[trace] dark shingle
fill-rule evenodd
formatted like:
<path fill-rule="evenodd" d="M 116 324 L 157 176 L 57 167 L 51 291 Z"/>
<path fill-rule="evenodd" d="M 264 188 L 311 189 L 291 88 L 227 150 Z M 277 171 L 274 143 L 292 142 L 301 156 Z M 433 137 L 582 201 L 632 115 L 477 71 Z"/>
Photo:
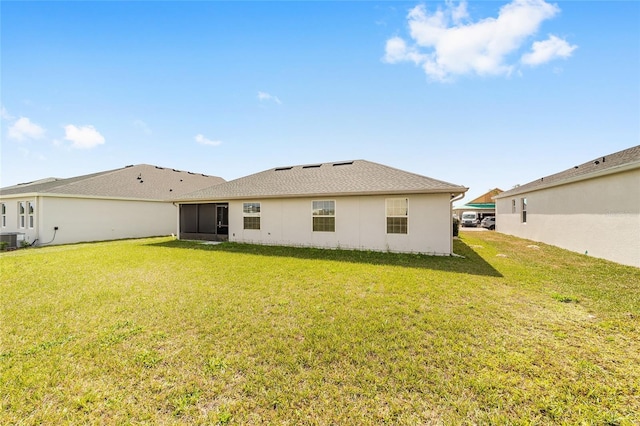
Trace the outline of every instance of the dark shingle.
<path fill-rule="evenodd" d="M 166 200 L 178 197 L 196 190 L 225 182 L 223 178 L 192 173 L 150 165 L 142 164 L 92 174 L 64 179 L 50 178 L 0 189 L 0 196 L 4 196 L 33 193 L 124 198 L 160 200 Z"/>
<path fill-rule="evenodd" d="M 612 172 L 621 167 L 637 163 L 640 168 L 640 145 L 614 153 L 596 158 L 592 160 L 558 173 L 544 177 L 504 192 L 494 197 L 497 199 L 551 186 L 555 186 L 568 181 L 587 179 L 594 175 L 608 171 Z"/>
<path fill-rule="evenodd" d="M 278 167 L 194 192 L 180 198 L 180 200 L 233 199 L 292 197 L 323 195 L 350 195 L 412 193 L 435 193 L 442 192 L 461 193 L 467 191 L 465 187 L 438 180 L 364 160 L 355 160 L 331 163 Z"/>

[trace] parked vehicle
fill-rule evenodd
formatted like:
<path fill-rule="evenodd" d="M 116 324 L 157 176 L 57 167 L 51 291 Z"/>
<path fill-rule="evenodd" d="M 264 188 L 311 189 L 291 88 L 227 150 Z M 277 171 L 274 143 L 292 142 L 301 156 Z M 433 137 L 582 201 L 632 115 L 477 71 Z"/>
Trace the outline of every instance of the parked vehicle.
<path fill-rule="evenodd" d="M 484 218 L 481 222 L 481 227 L 491 230 L 495 230 L 495 226 L 496 220 L 494 216 L 489 216 Z"/>
<path fill-rule="evenodd" d="M 466 227 L 477 227 L 480 223 L 479 217 L 477 212 L 463 212 L 461 220 L 461 226 Z"/>

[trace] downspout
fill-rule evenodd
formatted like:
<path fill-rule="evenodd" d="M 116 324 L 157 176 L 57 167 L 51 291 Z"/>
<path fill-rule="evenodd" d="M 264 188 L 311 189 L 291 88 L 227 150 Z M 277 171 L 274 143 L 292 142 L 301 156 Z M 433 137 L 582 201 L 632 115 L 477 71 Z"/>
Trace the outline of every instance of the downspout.
<path fill-rule="evenodd" d="M 43 216 L 41 209 L 42 201 L 41 203 L 42 196 L 35 196 L 35 205 L 34 212 L 35 218 L 34 222 L 35 232 L 34 240 L 31 244 L 32 246 L 36 246 L 39 239 L 40 231 L 42 229 L 41 222 Z"/>
<path fill-rule="evenodd" d="M 460 200 L 465 197 L 465 192 L 462 192 L 457 196 L 450 199 L 450 211 L 449 215 L 450 223 L 449 229 L 450 235 L 450 255 L 454 256 L 453 249 L 453 212 L 452 214 L 453 208 L 453 203 Z"/>

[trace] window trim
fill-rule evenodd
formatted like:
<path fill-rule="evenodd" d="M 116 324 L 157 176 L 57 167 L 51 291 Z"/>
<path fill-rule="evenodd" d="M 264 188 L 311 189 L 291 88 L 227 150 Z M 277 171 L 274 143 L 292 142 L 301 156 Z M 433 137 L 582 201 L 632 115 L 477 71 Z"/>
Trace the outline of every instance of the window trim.
<path fill-rule="evenodd" d="M 26 208 L 27 220 L 27 226 L 29 229 L 33 229 L 35 224 L 35 219 L 34 221 L 35 213 L 35 205 L 36 204 L 31 201 L 27 201 L 26 204 L 27 210 Z"/>
<path fill-rule="evenodd" d="M 393 234 L 408 235 L 409 203 L 409 198 L 385 198 L 385 216 L 386 234 Z M 404 200 L 406 204 L 405 213 L 400 215 L 396 214 L 389 214 L 390 202 L 398 201 L 399 200 Z M 404 219 L 404 224 L 400 224 L 400 232 L 390 232 L 389 223 L 389 219 Z M 394 205 L 390 208 L 396 208 Z M 397 225 L 393 224 L 392 223 L 392 227 Z"/>
<path fill-rule="evenodd" d="M 7 208 L 6 203 L 0 203 L 1 207 L 0 205 L 1 226 L 2 228 L 6 228 L 6 212 Z"/>
<path fill-rule="evenodd" d="M 26 201 L 18 201 L 17 207 L 18 211 L 18 228 L 21 229 L 25 229 L 26 225 Z"/>
<path fill-rule="evenodd" d="M 514 214 L 517 212 L 517 207 L 516 200 L 515 198 L 511 200 L 512 202 L 511 209 L 511 213 Z"/>
<path fill-rule="evenodd" d="M 243 230 L 261 230 L 261 202 L 243 202 Z M 257 227 L 247 227 L 247 223 L 249 218 L 253 220 L 249 221 L 255 223 L 257 218 Z M 257 211 L 246 211 L 252 209 L 248 209 L 246 208 L 251 206 L 255 207 L 257 204 Z"/>
<path fill-rule="evenodd" d="M 336 208 L 337 204 L 335 199 L 321 199 L 317 200 L 311 200 L 311 210 L 312 222 L 311 220 L 312 228 L 312 232 L 335 232 L 336 224 Z M 325 209 L 318 209 L 314 208 L 314 203 L 319 203 L 323 203 L 327 202 L 332 203 L 333 214 L 316 214 L 316 210 L 322 211 Z M 328 219 L 333 218 L 332 229 L 320 229 L 316 230 L 316 218 Z"/>
<path fill-rule="evenodd" d="M 521 203 L 521 223 L 527 224 L 527 199 L 528 198 L 524 197 L 520 199 Z"/>

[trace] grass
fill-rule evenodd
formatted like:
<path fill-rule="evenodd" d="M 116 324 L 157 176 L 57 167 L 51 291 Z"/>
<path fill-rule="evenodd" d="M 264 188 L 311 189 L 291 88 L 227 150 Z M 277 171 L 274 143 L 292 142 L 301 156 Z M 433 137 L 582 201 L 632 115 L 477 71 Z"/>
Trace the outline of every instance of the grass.
<path fill-rule="evenodd" d="M 492 232 L 462 233 L 454 248 L 463 258 L 223 244 L 214 246 L 163 238 L 48 247 L 0 254 L 0 424 L 337 424 L 346 425 L 413 424 L 591 424 L 632 425 L 640 422 L 640 270 Z"/>

